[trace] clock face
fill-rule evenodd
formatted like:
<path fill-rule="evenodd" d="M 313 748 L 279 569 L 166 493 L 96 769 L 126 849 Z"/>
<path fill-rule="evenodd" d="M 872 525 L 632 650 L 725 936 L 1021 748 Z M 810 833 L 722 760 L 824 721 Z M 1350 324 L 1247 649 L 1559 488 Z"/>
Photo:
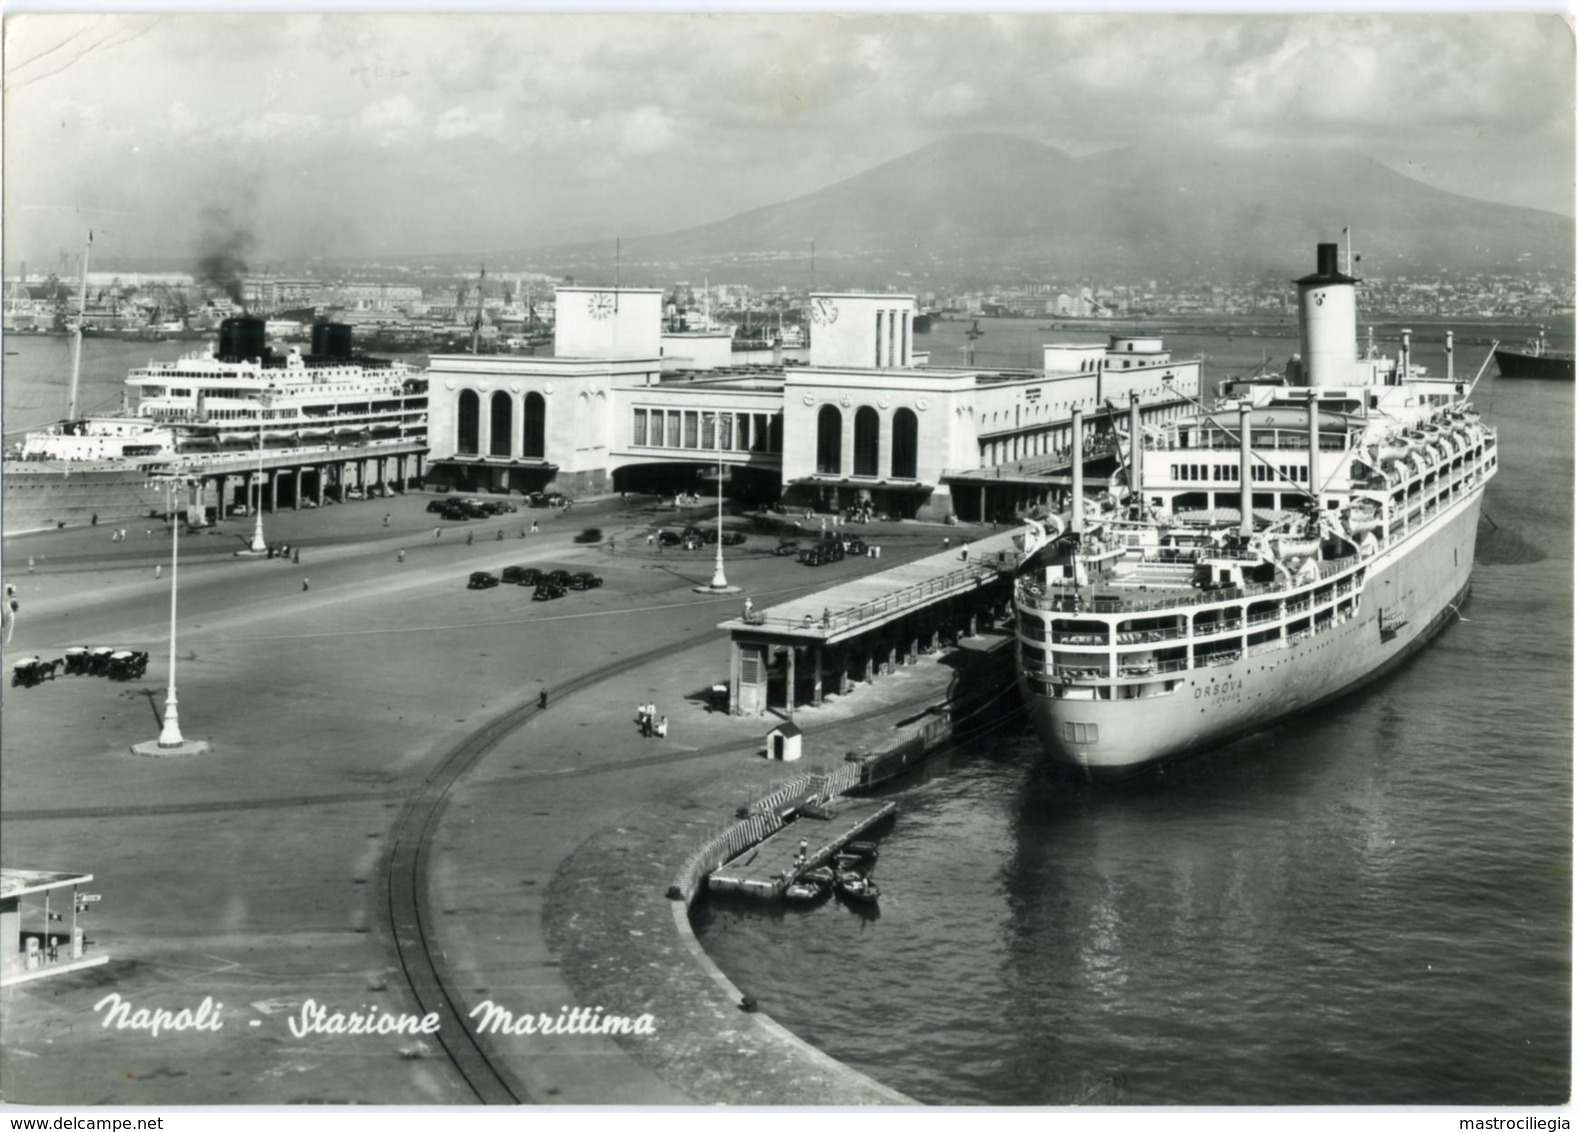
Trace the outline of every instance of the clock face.
<path fill-rule="evenodd" d="M 828 325 L 837 321 L 839 310 L 832 298 L 820 297 L 813 301 L 811 309 L 811 317 L 814 323 L 820 325 Z"/>
<path fill-rule="evenodd" d="M 593 318 L 600 319 L 605 319 L 611 316 L 615 309 L 615 300 L 613 294 L 606 292 L 596 292 L 589 297 L 589 311 Z"/>

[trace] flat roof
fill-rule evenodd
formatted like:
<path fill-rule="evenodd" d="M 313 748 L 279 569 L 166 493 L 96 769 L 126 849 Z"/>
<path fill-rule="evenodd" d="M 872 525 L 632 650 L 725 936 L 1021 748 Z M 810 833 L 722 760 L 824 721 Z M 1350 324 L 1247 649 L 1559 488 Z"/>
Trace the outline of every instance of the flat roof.
<path fill-rule="evenodd" d="M 0 899 L 9 899 L 71 885 L 83 883 L 93 879 L 92 874 L 86 874 L 40 870 L 0 868 Z"/>
<path fill-rule="evenodd" d="M 950 548 L 902 565 L 835 584 L 831 587 L 751 614 L 751 620 L 736 618 L 719 625 L 735 633 L 765 633 L 832 642 L 847 638 L 946 596 L 969 591 L 998 576 L 1006 564 L 1018 563 L 1019 549 L 1015 541 L 1025 528 L 1019 526 L 970 542 L 950 536 Z M 844 537 L 863 537 L 859 526 L 836 532 Z M 809 539 L 815 546 L 822 532 L 808 532 Z M 960 550 L 967 550 L 967 560 L 961 561 Z M 999 555 L 1007 552 L 1009 556 L 1002 564 Z"/>

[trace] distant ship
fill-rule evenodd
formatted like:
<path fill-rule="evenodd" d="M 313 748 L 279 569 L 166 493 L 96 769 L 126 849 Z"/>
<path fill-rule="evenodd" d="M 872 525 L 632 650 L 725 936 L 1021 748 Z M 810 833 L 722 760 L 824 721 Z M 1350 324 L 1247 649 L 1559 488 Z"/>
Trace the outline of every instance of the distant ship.
<path fill-rule="evenodd" d="M 151 477 L 178 467 L 191 472 L 213 459 L 262 448 L 274 456 L 297 450 L 355 449 L 355 455 L 376 455 L 378 445 L 426 441 L 427 375 L 400 362 L 352 355 L 351 326 L 315 324 L 309 353 L 294 347 L 281 356 L 267 346 L 264 320 L 244 317 L 223 320 L 216 348 L 132 370 L 125 383 L 141 395 L 134 412 L 74 418 L 31 432 L 6 455 L 0 479 L 4 489 L 4 529 L 8 533 L 89 521 L 91 515 L 105 521 L 144 517 L 164 507 L 162 491 Z"/>
<path fill-rule="evenodd" d="M 1498 347 L 1494 353 L 1501 376 L 1515 378 L 1536 378 L 1573 381 L 1575 377 L 1575 355 L 1573 351 L 1562 351 L 1553 349 L 1547 345 L 1544 328 L 1537 338 L 1529 341 L 1522 347 Z"/>
<path fill-rule="evenodd" d="M 1472 411 L 1463 382 L 1426 378 L 1404 347 L 1399 358 L 1357 356 L 1354 279 L 1339 270 L 1337 244 L 1321 244 L 1317 272 L 1299 280 L 1301 351 L 1283 378 L 1229 381 L 1217 403 L 1161 427 L 1143 428 L 1133 412 L 1120 468 L 1099 499 L 1086 497 L 1077 425 L 1071 513 L 1028 525 L 1015 591 L 1020 688 L 1039 739 L 1052 760 L 1096 778 L 1125 777 L 1153 764 L 1258 730 L 1362 686 L 1424 646 L 1468 597 L 1482 495 L 1498 464 L 1497 433 Z"/>

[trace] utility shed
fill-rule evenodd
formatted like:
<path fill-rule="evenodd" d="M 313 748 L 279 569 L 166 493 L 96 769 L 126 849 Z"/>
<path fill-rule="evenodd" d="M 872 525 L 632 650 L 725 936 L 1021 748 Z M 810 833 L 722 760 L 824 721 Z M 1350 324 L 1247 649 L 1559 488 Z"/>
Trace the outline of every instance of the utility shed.
<path fill-rule="evenodd" d="M 802 753 L 802 729 L 792 721 L 786 721 L 768 732 L 768 757 L 774 760 L 788 762 L 800 760 Z"/>

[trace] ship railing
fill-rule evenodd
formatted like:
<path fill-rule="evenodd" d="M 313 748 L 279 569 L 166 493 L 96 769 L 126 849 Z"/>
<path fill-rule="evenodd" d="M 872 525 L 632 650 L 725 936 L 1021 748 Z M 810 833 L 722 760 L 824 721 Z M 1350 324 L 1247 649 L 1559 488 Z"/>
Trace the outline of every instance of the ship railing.
<path fill-rule="evenodd" d="M 1287 615 L 1294 615 L 1308 611 L 1311 607 L 1311 600 L 1308 598 L 1287 602 L 1285 611 Z"/>
<path fill-rule="evenodd" d="M 1109 643 L 1106 634 L 1060 632 L 1062 631 L 1054 630 L 1048 633 L 1048 638 L 1052 643 L 1082 645 L 1103 646 Z"/>
<path fill-rule="evenodd" d="M 1052 665 L 1045 668 L 1042 674 L 1049 675 L 1068 682 L 1089 682 L 1109 679 L 1109 674 L 1106 667 L 1080 667 L 1057 665 Z"/>
<path fill-rule="evenodd" d="M 1287 639 L 1291 644 L 1309 638 L 1312 634 L 1312 630 L 1308 628 L 1295 630 L 1288 633 Z"/>
<path fill-rule="evenodd" d="M 1285 642 L 1281 639 L 1273 639 L 1267 641 L 1255 643 L 1247 647 L 1246 656 L 1254 656 L 1285 648 Z"/>
<path fill-rule="evenodd" d="M 997 571 L 997 562 L 990 565 L 955 569 L 944 575 L 911 585 L 880 598 L 836 610 L 827 610 L 820 616 L 804 615 L 800 618 L 777 616 L 755 611 L 751 616 L 742 619 L 753 625 L 776 626 L 803 630 L 818 629 L 842 629 L 858 625 L 887 613 L 924 603 L 927 598 L 935 594 L 954 592 L 976 584 Z"/>
<path fill-rule="evenodd" d="M 1265 611 L 1250 615 L 1246 618 L 1246 625 L 1251 626 L 1258 625 L 1273 621 L 1277 621 L 1282 615 L 1280 611 L 1275 609 Z"/>
<path fill-rule="evenodd" d="M 1189 667 L 1188 661 L 1182 658 L 1163 661 L 1157 661 L 1141 664 L 1120 664 L 1118 675 L 1122 678 L 1143 678 L 1161 674 L 1184 671 Z"/>
<path fill-rule="evenodd" d="M 1197 667 L 1207 667 L 1228 665 L 1239 661 L 1242 657 L 1242 650 L 1235 649 L 1230 651 L 1217 652 L 1205 655 L 1198 654 L 1196 661 Z"/>
<path fill-rule="evenodd" d="M 1120 632 L 1117 637 L 1119 645 L 1138 645 L 1180 639 L 1186 637 L 1186 630 L 1181 627 L 1167 627 L 1150 630 Z"/>
<path fill-rule="evenodd" d="M 1203 623 L 1198 623 L 1194 628 L 1194 634 L 1197 638 L 1212 636 L 1228 632 L 1236 632 L 1242 629 L 1243 624 L 1240 618 L 1229 618 Z"/>

